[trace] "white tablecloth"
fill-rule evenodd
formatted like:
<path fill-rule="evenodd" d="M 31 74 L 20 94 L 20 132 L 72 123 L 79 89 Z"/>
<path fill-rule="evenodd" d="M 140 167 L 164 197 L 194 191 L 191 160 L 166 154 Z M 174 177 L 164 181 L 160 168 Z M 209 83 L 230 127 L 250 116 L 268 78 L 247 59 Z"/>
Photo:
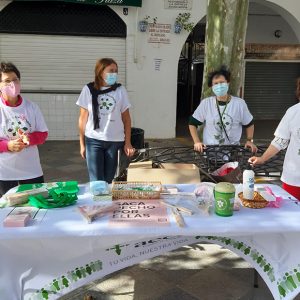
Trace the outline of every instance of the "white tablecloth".
<path fill-rule="evenodd" d="M 284 198 L 281 208 L 250 209 L 243 207 L 231 217 L 220 217 L 214 214 L 208 216 L 198 213 L 191 216 L 183 215 L 187 226 L 183 228 L 178 227 L 171 216 L 171 225 L 166 227 L 140 227 L 124 228 L 108 226 L 108 217 L 101 218 L 88 225 L 77 212 L 75 206 L 49 210 L 40 218 L 29 226 L 24 228 L 6 228 L 2 226 L 3 220 L 12 208 L 0 209 L 0 300 L 41 299 L 55 299 L 89 282 L 100 278 L 113 272 L 180 247 L 202 241 L 207 241 L 224 246 L 245 259 L 258 271 L 270 289 L 275 299 L 291 299 L 297 295 L 300 290 L 300 204 L 278 186 L 268 184 L 276 195 Z M 81 187 L 81 191 L 77 205 L 95 204 L 85 187 Z M 194 185 L 178 185 L 180 190 L 190 192 L 194 190 Z"/>

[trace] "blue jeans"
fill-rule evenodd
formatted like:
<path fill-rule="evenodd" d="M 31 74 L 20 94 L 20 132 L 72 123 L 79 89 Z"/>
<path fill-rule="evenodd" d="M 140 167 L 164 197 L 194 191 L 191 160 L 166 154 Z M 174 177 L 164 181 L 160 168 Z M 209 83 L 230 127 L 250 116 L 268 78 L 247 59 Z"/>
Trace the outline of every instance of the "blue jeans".
<path fill-rule="evenodd" d="M 116 172 L 118 161 L 118 150 L 124 148 L 124 142 L 117 142 L 103 141 L 86 137 L 85 138 L 86 154 L 86 158 L 88 170 L 90 181 L 102 180 L 111 183 L 114 178 Z"/>

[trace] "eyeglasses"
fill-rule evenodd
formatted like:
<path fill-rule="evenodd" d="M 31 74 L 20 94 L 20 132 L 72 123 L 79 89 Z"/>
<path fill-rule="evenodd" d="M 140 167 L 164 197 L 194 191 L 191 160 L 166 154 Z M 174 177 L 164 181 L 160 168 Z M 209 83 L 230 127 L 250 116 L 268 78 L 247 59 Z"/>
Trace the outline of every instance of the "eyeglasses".
<path fill-rule="evenodd" d="M 5 86 L 7 86 L 11 84 L 12 82 L 17 83 L 21 82 L 20 81 L 20 79 L 18 78 L 16 78 L 12 80 L 7 80 L 9 79 L 0 82 L 4 83 Z"/>

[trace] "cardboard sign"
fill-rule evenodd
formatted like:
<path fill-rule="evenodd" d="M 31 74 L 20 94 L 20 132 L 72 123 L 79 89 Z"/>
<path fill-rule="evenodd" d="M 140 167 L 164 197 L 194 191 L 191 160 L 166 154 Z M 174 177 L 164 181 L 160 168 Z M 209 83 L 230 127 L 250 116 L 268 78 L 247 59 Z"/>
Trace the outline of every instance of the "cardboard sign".
<path fill-rule="evenodd" d="M 121 200 L 115 201 L 119 207 L 114 210 L 110 218 L 109 223 L 110 226 L 133 227 L 148 226 L 169 226 L 169 219 L 167 213 L 167 208 L 163 205 L 157 201 L 153 200 L 137 200 L 129 199 L 127 200 Z"/>

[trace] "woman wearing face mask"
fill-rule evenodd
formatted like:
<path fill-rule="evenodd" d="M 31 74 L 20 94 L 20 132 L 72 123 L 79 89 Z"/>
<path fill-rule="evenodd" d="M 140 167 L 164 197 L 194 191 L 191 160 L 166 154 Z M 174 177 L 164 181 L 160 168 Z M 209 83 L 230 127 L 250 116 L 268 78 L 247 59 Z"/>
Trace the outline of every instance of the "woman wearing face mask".
<path fill-rule="evenodd" d="M 82 158 L 86 159 L 90 181 L 102 180 L 111 183 L 115 175 L 117 167 L 117 158 L 118 150 L 123 148 L 126 156 L 132 156 L 135 150 L 131 144 L 131 120 L 129 111 L 130 105 L 126 89 L 117 82 L 118 65 L 112 58 L 103 58 L 96 62 L 95 71 L 95 81 L 84 86 L 76 104 L 80 107 L 79 125 L 80 143 L 80 153 Z"/>
<path fill-rule="evenodd" d="M 37 105 L 21 97 L 20 92 L 21 87 L 20 82 L 20 73 L 16 66 L 11 63 L 0 62 L 0 67 L 0 162 L 0 194 L 1 196 L 13 187 L 19 184 L 30 183 L 40 183 L 44 182 L 43 174 L 40 162 L 37 145 L 44 143 L 48 135 L 48 130 L 41 112 Z"/>
<path fill-rule="evenodd" d="M 242 129 L 245 128 L 247 140 L 245 144 L 245 148 L 250 148 L 252 152 L 256 152 L 257 148 L 253 142 L 254 129 L 253 118 L 244 100 L 242 99 L 228 94 L 228 90 L 230 81 L 230 73 L 224 66 L 219 69 L 209 74 L 208 81 L 208 86 L 212 88 L 212 90 L 215 95 L 202 100 L 192 116 L 189 118 L 189 128 L 194 144 L 194 150 L 201 152 L 205 149 L 206 145 L 224 145 L 239 144 L 242 133 Z M 197 130 L 197 126 L 204 124 L 203 133 L 203 141 L 200 140 Z"/>

